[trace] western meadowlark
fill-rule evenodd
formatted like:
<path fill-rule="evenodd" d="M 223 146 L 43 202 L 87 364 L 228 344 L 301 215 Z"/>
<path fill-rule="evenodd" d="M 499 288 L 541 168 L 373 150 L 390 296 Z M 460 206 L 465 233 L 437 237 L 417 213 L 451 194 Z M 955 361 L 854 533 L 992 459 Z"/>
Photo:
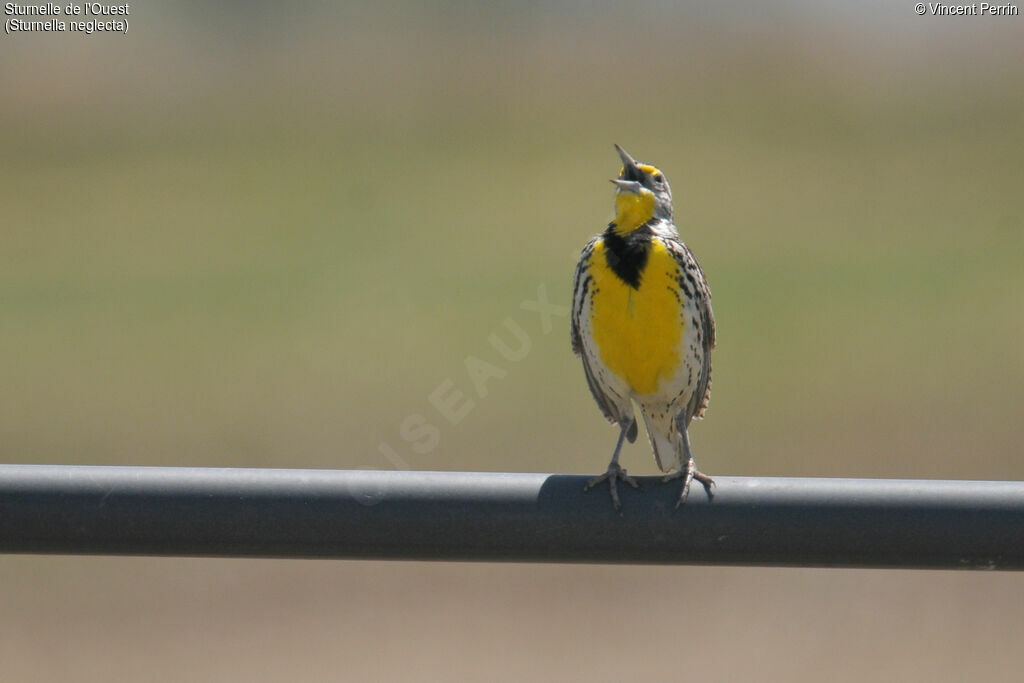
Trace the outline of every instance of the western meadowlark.
<path fill-rule="evenodd" d="M 632 405 L 635 401 L 645 422 L 657 464 L 663 472 L 675 471 L 663 480 L 683 479 L 677 507 L 685 502 L 693 478 L 701 482 L 710 495 L 713 480 L 696 469 L 686 429 L 693 418 L 702 418 L 709 400 L 711 385 L 711 351 L 715 345 L 715 326 L 708 283 L 694 255 L 681 240 L 674 224 L 671 189 L 663 173 L 653 166 L 637 162 L 618 145 L 614 145 L 624 165 L 616 180 L 615 219 L 584 247 L 575 272 L 571 332 L 573 352 L 581 357 L 589 388 L 606 418 L 621 429 L 607 472 L 587 482 L 587 490 L 607 479 L 615 510 L 621 509 L 616 483 L 618 479 L 638 489 L 638 483 L 617 463 L 624 439 L 635 442 L 637 427 Z"/>

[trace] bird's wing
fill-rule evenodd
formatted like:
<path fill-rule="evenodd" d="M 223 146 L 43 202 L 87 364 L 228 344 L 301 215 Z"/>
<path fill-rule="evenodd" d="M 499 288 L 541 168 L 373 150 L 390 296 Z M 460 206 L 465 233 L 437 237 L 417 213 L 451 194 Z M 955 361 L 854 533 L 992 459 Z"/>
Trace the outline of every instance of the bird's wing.
<path fill-rule="evenodd" d="M 571 319 L 571 341 L 573 353 L 581 356 L 583 351 L 579 320 L 591 279 L 587 269 L 596 243 L 602 238 L 599 234 L 590 240 L 583 249 L 575 271 L 573 283 L 573 297 Z"/>
<path fill-rule="evenodd" d="M 599 382 L 592 368 L 581 337 L 580 319 L 584 312 L 584 307 L 592 280 L 588 270 L 588 265 L 596 244 L 602 238 L 598 235 L 588 242 L 583 250 L 575 271 L 573 289 L 573 301 L 571 317 L 571 341 L 574 354 L 580 356 L 589 388 L 601 411 L 609 422 L 621 424 L 624 416 L 618 407 L 618 403 L 606 392 Z M 637 436 L 637 424 L 633 419 L 627 433 L 627 438 L 632 444 Z"/>
<path fill-rule="evenodd" d="M 711 350 L 715 348 L 716 340 L 715 320 L 712 309 L 710 290 L 703 272 L 695 256 L 683 242 L 672 239 L 663 239 L 664 243 L 679 265 L 680 275 L 692 294 L 699 312 L 702 332 L 700 336 L 703 352 L 703 360 L 698 382 L 687 410 L 688 418 L 687 423 L 693 418 L 702 418 L 709 403 L 711 391 Z"/>

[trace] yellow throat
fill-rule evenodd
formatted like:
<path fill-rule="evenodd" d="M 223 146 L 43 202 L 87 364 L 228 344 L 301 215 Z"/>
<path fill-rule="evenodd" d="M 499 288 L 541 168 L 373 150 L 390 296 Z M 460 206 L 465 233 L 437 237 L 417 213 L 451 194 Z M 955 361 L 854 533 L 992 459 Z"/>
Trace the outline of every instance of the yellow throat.
<path fill-rule="evenodd" d="M 644 190 L 639 194 L 630 192 L 618 191 L 615 201 L 616 214 L 614 231 L 621 235 L 627 234 L 635 230 L 647 222 L 654 216 L 655 205 L 655 196 L 651 191 Z"/>

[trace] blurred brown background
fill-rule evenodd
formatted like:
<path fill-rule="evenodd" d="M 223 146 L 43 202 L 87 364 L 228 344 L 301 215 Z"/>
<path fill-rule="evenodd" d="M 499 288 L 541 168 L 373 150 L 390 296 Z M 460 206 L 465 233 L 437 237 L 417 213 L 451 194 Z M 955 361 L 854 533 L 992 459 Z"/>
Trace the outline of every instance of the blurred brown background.
<path fill-rule="evenodd" d="M 128 35 L 19 33 L 0 37 L 0 459 L 7 462 L 596 472 L 603 470 L 616 436 L 594 406 L 569 346 L 566 317 L 545 333 L 539 316 L 520 307 L 543 287 L 552 302 L 566 306 L 576 253 L 610 218 L 616 142 L 665 171 L 673 185 L 680 228 L 711 280 L 720 338 L 709 418 L 691 430 L 698 461 L 711 474 L 1020 479 L 1024 387 L 1024 17 L 918 17 L 910 3 L 740 5 L 564 3 L 550 4 L 312 4 L 283 11 L 275 4 L 132 3 Z M 1018 575 L 985 573 L 29 557 L 0 557 L 0 678 L 7 680 L 161 680 L 486 679 L 920 680 L 1007 679 L 1019 669 L 1024 587 Z M 516 364 L 503 360 L 487 342 L 509 317 L 529 332 L 531 351 Z M 433 409 L 427 396 L 446 380 L 476 402 L 455 426 Z M 414 413 L 440 428 L 438 447 L 418 453 L 398 432 Z M 492 362 L 506 373 L 478 397 L 463 365 L 469 355 Z M 623 454 L 631 472 L 654 473 L 644 439 Z"/>

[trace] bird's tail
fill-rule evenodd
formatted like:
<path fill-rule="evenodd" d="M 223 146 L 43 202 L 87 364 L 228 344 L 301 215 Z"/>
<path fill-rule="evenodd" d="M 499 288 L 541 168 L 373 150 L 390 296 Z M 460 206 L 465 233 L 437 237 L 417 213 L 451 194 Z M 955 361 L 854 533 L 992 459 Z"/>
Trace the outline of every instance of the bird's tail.
<path fill-rule="evenodd" d="M 664 422 L 648 415 L 646 411 L 641 410 L 652 449 L 658 466 L 663 472 L 667 472 L 679 466 L 678 450 L 672 439 L 673 432 L 670 421 L 666 424 L 660 424 Z"/>

